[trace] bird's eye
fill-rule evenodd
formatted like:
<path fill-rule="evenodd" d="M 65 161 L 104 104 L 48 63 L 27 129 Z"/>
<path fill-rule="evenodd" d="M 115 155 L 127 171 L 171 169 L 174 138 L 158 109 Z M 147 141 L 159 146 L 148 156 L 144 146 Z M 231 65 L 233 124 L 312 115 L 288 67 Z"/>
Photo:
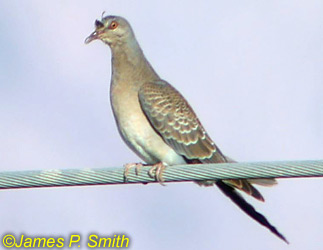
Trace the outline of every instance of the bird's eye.
<path fill-rule="evenodd" d="M 112 21 L 110 25 L 109 24 L 109 29 L 112 29 L 113 30 L 117 28 L 118 27 L 118 23 L 116 21 Z"/>

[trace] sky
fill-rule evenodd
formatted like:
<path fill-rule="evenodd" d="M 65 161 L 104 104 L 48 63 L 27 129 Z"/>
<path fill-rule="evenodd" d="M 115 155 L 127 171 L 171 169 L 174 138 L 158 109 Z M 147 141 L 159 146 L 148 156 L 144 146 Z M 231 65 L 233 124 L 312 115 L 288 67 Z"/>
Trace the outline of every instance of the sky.
<path fill-rule="evenodd" d="M 51 169 L 121 167 L 126 163 L 141 161 L 125 144 L 118 134 L 110 106 L 109 91 L 111 72 L 111 54 L 109 48 L 99 41 L 84 45 L 84 39 L 94 30 L 94 22 L 104 10 L 108 15 L 121 15 L 130 22 L 147 58 L 161 77 L 172 84 L 187 98 L 210 135 L 224 153 L 239 161 L 313 160 L 323 159 L 323 1 L 287 1 L 174 1 L 124 0 L 94 1 L 32 0 L 28 1 L 2 0 L 0 7 L 0 171 L 46 170 Z M 0 236 L 9 233 L 14 235 L 68 237 L 72 233 L 80 234 L 83 240 L 80 249 L 86 249 L 87 236 L 92 233 L 107 236 L 125 233 L 130 239 L 130 249 L 288 249 L 322 249 L 323 218 L 323 180 L 318 178 L 279 180 L 279 185 L 271 188 L 259 187 L 267 202 L 263 203 L 246 198 L 273 223 L 289 240 L 289 246 L 243 213 L 214 187 L 202 188 L 190 183 L 140 185 L 118 185 L 112 186 L 7 190 L 0 192 Z"/>

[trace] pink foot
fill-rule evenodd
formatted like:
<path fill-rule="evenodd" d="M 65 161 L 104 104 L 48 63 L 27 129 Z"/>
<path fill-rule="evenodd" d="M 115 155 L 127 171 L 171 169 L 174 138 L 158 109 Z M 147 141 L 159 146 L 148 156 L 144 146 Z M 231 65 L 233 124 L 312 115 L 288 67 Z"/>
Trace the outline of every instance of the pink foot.
<path fill-rule="evenodd" d="M 162 162 L 160 162 L 158 163 L 153 165 L 149 171 L 148 173 L 151 178 L 155 178 L 161 185 L 166 185 L 162 182 L 164 182 L 163 175 L 163 173 L 166 167 Z"/>
<path fill-rule="evenodd" d="M 127 182 L 128 182 L 128 177 L 129 171 L 130 169 L 135 167 L 135 174 L 138 176 L 140 172 L 141 168 L 144 165 L 141 163 L 128 163 L 124 165 L 124 181 Z"/>

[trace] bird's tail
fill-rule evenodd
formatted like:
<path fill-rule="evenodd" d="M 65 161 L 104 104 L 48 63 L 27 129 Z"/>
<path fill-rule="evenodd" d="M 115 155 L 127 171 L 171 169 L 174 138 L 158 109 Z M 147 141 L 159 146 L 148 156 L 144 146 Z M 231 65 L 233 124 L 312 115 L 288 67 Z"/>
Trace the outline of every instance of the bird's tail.
<path fill-rule="evenodd" d="M 260 192 L 251 184 L 250 185 L 249 180 L 238 179 L 234 179 L 232 180 L 223 180 L 224 183 L 228 185 L 243 191 L 249 195 L 250 195 L 260 201 L 264 202 L 264 199 Z"/>
<path fill-rule="evenodd" d="M 264 199 L 260 192 L 251 184 L 255 184 L 265 186 L 272 186 L 278 183 L 276 181 L 275 179 L 250 179 L 246 180 L 242 179 L 243 180 L 239 180 L 233 179 L 235 180 L 223 180 L 224 183 L 229 185 L 240 190 L 257 199 L 257 200 L 264 201 Z M 225 161 L 228 162 L 232 163 L 236 163 L 236 161 L 231 158 L 227 156 L 224 156 Z"/>
<path fill-rule="evenodd" d="M 232 187 L 226 184 L 222 181 L 217 181 L 216 184 L 221 191 L 227 196 L 241 209 L 247 214 L 259 223 L 270 230 L 273 233 L 288 244 L 290 244 L 289 243 L 285 237 L 272 225 L 270 223 L 263 215 L 257 212 L 253 206 L 246 202 L 244 198 Z"/>

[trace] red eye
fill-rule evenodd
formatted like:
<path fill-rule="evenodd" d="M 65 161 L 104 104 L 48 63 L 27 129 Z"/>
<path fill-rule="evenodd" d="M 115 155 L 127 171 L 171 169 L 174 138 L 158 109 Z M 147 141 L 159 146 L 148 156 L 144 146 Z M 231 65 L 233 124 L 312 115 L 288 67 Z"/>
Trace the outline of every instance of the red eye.
<path fill-rule="evenodd" d="M 118 23 L 116 21 L 112 21 L 110 25 L 109 24 L 109 29 L 116 29 L 118 27 Z"/>

